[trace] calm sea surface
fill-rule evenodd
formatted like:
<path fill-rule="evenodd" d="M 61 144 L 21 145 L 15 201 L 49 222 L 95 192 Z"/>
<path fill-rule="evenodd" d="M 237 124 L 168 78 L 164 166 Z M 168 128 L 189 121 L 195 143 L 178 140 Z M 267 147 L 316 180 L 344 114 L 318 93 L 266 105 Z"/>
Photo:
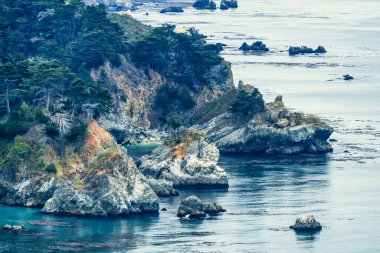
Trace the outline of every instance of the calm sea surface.
<path fill-rule="evenodd" d="M 329 155 L 287 157 L 249 156 L 239 157 L 223 156 L 219 163 L 229 174 L 231 187 L 227 190 L 197 189 L 180 190 L 180 197 L 162 199 L 160 208 L 165 207 L 169 210 L 156 215 L 109 219 L 96 219 L 57 217 L 41 214 L 38 209 L 19 208 L 0 206 L 0 224 L 24 224 L 29 230 L 20 234 L 0 232 L 0 252 L 55 252 L 59 251 L 98 252 L 333 252 L 380 252 L 380 21 L 380 1 L 322 0 L 317 1 L 297 0 L 288 1 L 278 0 L 240 0 L 238 10 L 196 11 L 189 7 L 191 3 L 184 0 L 185 12 L 181 14 L 159 14 L 158 11 L 166 4 L 149 4 L 134 13 L 135 17 L 145 23 L 155 26 L 165 22 L 183 26 L 195 26 L 208 36 L 210 42 L 221 42 L 228 45 L 222 55 L 232 63 L 236 83 L 241 79 L 260 88 L 267 100 L 272 100 L 277 94 L 283 94 L 285 102 L 289 107 L 316 114 L 329 121 L 335 127 L 334 140 L 334 153 Z M 229 211 L 219 216 L 205 219 L 201 221 L 178 220 L 176 214 L 180 199 L 196 193 L 202 200 L 218 202 Z M 312 212 L 323 225 L 323 230 L 317 234 L 298 234 L 288 229 L 300 214 Z M 329 53 L 319 56 L 314 55 L 291 57 L 287 55 L 287 47 L 303 45 L 315 48 L 319 45 L 325 46 Z M 251 43 L 259 39 L 264 41 L 271 50 L 267 55 L 243 54 L 237 48 L 245 41 Z M 129 154 L 136 157 L 149 150 L 140 147 L 128 149 Z M 356 78 L 351 82 L 344 82 L 338 78 L 348 73 Z"/>

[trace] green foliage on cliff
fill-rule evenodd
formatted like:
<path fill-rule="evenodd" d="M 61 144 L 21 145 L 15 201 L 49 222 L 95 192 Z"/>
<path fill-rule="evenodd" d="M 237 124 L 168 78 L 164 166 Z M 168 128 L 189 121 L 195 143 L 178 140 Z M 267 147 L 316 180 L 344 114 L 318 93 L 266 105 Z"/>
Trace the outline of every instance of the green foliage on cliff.
<path fill-rule="evenodd" d="M 235 101 L 230 108 L 231 113 L 236 113 L 242 116 L 252 116 L 262 112 L 265 110 L 265 103 L 260 92 L 257 88 L 255 88 L 250 92 L 249 92 L 243 89 L 239 90 L 238 96 Z"/>
<path fill-rule="evenodd" d="M 198 38 L 182 33 L 178 33 L 174 32 L 174 26 L 170 25 L 163 25 L 165 26 L 155 28 L 143 39 L 131 44 L 131 55 L 134 62 L 140 66 L 152 68 L 166 76 L 168 80 L 177 83 L 186 85 L 192 89 L 196 88 L 192 85 L 208 84 L 205 75 L 212 66 L 219 64 L 222 60 L 218 53 L 212 50 L 207 46 Z"/>

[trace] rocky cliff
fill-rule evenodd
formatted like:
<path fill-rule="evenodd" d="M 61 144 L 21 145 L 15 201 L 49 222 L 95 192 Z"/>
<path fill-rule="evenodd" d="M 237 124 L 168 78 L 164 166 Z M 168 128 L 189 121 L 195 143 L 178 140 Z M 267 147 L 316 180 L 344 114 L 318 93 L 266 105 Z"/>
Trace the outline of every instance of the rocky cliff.
<path fill-rule="evenodd" d="M 43 211 L 49 213 L 77 215 L 92 215 L 96 216 L 121 215 L 158 211 L 158 198 L 148 184 L 146 179 L 137 169 L 132 158 L 126 156 L 122 147 L 117 144 L 111 135 L 100 127 L 96 121 L 90 121 L 87 130 L 87 135 L 81 146 L 76 148 L 66 145 L 64 153 L 60 154 L 53 143 L 46 138 L 42 138 L 41 129 L 36 125 L 24 138 L 25 143 L 32 146 L 35 141 L 46 147 L 45 160 L 52 163 L 44 170 L 30 170 L 31 164 L 26 164 L 15 166 L 5 167 L 0 175 L 0 199 L 2 203 L 10 205 L 31 206 L 43 206 Z"/>
<path fill-rule="evenodd" d="M 205 121 L 193 126 L 196 129 L 204 133 L 207 141 L 215 144 L 222 153 L 241 154 L 257 154 L 259 153 L 292 155 L 302 153 L 323 153 L 332 151 L 332 147 L 327 140 L 334 130 L 319 118 L 313 115 L 309 115 L 299 112 L 290 110 L 285 107 L 281 96 L 278 96 L 274 102 L 265 104 L 263 111 L 247 117 L 224 109 L 226 102 L 229 109 L 234 100 L 240 99 L 236 95 L 239 90 L 235 90 L 214 102 L 212 108 L 223 108 L 217 113 L 211 114 L 211 119 Z M 252 90 L 252 86 L 240 86 L 240 90 L 245 89 Z M 203 110 L 207 111 L 210 109 L 204 108 Z M 228 102 L 225 101 L 228 97 Z"/>

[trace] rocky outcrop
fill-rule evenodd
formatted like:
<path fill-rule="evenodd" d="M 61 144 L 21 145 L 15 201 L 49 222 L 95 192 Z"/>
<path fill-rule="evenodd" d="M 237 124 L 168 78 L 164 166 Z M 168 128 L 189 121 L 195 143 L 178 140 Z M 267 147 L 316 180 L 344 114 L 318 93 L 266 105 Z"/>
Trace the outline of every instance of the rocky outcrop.
<path fill-rule="evenodd" d="M 139 162 L 139 169 L 147 178 L 169 181 L 174 187 L 183 186 L 203 186 L 228 187 L 228 181 L 226 172 L 217 165 L 219 158 L 219 152 L 215 145 L 208 143 L 202 139 L 193 141 L 185 147 L 178 145 L 173 148 L 162 146 L 154 150 L 151 155 L 148 155 L 141 158 Z M 156 193 L 160 194 L 157 190 Z"/>
<path fill-rule="evenodd" d="M 312 54 L 313 53 L 318 54 L 327 53 L 326 49 L 322 46 L 318 46 L 318 48 L 314 50 L 311 48 L 304 46 L 300 47 L 290 47 L 288 51 L 289 53 L 289 55 L 308 54 Z"/>
<path fill-rule="evenodd" d="M 159 208 L 158 202 L 158 198 L 154 192 L 150 187 L 145 177 L 137 170 L 136 166 L 131 158 L 125 155 L 123 148 L 118 145 L 108 132 L 100 128 L 97 122 L 93 121 L 89 123 L 88 134 L 82 149 L 83 162 L 85 167 L 84 170 L 79 172 L 80 176 L 71 182 L 69 186 L 60 188 L 55 191 L 53 196 L 46 202 L 43 208 L 43 212 L 57 214 L 103 216 L 109 216 L 135 214 L 147 212 L 157 212 Z"/>
<path fill-rule="evenodd" d="M 306 115 L 301 112 L 291 111 L 284 106 L 281 95 L 272 103 L 266 104 L 264 112 L 249 118 L 240 116 L 234 113 L 228 112 L 221 113 L 205 123 L 199 124 L 193 126 L 196 130 L 204 133 L 208 142 L 215 144 L 221 153 L 242 154 L 255 154 L 259 153 L 274 154 L 283 154 L 290 155 L 302 153 L 323 153 L 332 151 L 332 147 L 327 141 L 333 131 L 331 127 L 317 117 L 312 115 Z M 225 96 L 233 99 L 233 95 L 226 94 Z M 223 97 L 219 100 L 223 101 Z"/>
<path fill-rule="evenodd" d="M 322 228 L 321 224 L 317 221 L 316 220 L 312 214 L 304 214 L 304 215 L 298 218 L 297 219 L 294 225 L 290 226 L 289 228 L 294 230 L 298 232 L 313 232 L 322 230 Z"/>
<path fill-rule="evenodd" d="M 16 167 L 3 168 L 0 178 L 0 200 L 2 204 L 25 206 L 43 207 L 43 211 L 47 213 L 71 215 L 91 215 L 96 216 L 123 215 L 150 212 L 157 212 L 159 208 L 157 196 L 150 187 L 148 181 L 138 170 L 132 159 L 125 155 L 125 150 L 117 144 L 113 137 L 106 131 L 100 127 L 96 121 L 91 120 L 87 128 L 87 137 L 81 142 L 81 146 L 75 148 L 67 144 L 64 156 L 59 155 L 53 144 L 41 135 L 42 129 L 37 126 L 33 128 L 23 137 L 28 145 L 44 146 L 45 150 L 45 161 L 51 164 L 44 169 L 36 170 L 27 169 L 34 164 L 20 164 Z M 75 149 L 81 150 L 76 153 Z"/>
<path fill-rule="evenodd" d="M 169 12 L 177 13 L 181 13 L 185 11 L 180 7 L 177 7 L 171 6 L 166 8 L 165 8 L 160 11 L 160 13 L 171 13 Z"/>
<path fill-rule="evenodd" d="M 216 3 L 212 0 L 197 0 L 193 3 L 193 7 L 197 9 L 208 9 L 212 10 L 216 9 Z"/>
<path fill-rule="evenodd" d="M 253 51 L 264 52 L 268 52 L 269 50 L 269 48 L 261 41 L 255 41 L 250 47 L 245 41 L 242 45 L 239 49 L 239 50 L 246 51 Z"/>
<path fill-rule="evenodd" d="M 177 213 L 177 217 L 183 218 L 184 217 L 189 216 L 189 218 L 204 218 L 207 214 L 212 215 L 216 215 L 226 211 L 225 209 L 224 209 L 219 205 L 215 203 L 202 203 L 202 201 L 196 196 L 191 196 L 182 200 Z"/>
<path fill-rule="evenodd" d="M 237 0 L 222 0 L 220 4 L 220 9 L 225 10 L 231 8 L 238 8 L 238 4 Z"/>

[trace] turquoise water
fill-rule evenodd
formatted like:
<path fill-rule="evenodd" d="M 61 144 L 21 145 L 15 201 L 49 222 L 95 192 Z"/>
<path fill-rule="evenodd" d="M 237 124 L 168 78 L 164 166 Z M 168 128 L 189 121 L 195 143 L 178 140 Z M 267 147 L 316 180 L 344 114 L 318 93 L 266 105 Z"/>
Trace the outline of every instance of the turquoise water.
<path fill-rule="evenodd" d="M 17 234 L 0 231 L 0 252 L 53 252 L 62 251 L 99 252 L 314 252 L 380 252 L 380 157 L 380 29 L 380 1 L 324 0 L 311 2 L 304 0 L 285 1 L 281 0 L 241 0 L 239 9 L 222 12 L 197 11 L 186 7 L 183 14 L 159 14 L 160 4 L 151 4 L 134 13 L 137 19 L 151 25 L 167 22 L 182 25 L 195 25 L 214 42 L 222 42 L 228 45 L 222 55 L 233 64 L 235 82 L 242 79 L 259 87 L 263 92 L 266 99 L 272 99 L 279 94 L 284 95 L 284 101 L 289 106 L 322 116 L 335 127 L 334 140 L 334 153 L 320 156 L 274 157 L 237 157 L 223 156 L 219 164 L 229 173 L 230 185 L 229 190 L 193 189 L 180 189 L 180 196 L 161 200 L 160 208 L 165 207 L 169 210 L 155 215 L 108 219 L 96 219 L 48 216 L 40 213 L 38 209 L 31 209 L 0 206 L 0 224 L 25 224 L 27 231 Z M 175 216 L 181 198 L 195 193 L 206 201 L 216 201 L 229 211 L 221 215 L 200 221 L 180 220 Z M 287 228 L 304 212 L 312 212 L 324 227 L 319 234 L 297 234 Z M 289 57 L 286 52 L 287 46 L 315 46 L 324 45 L 328 51 L 327 55 Z M 243 54 L 236 49 L 245 41 L 253 42 L 257 38 L 262 39 L 273 51 L 266 55 Z M 128 147 L 128 154 L 137 157 L 150 151 L 152 147 Z M 338 78 L 347 72 L 355 77 L 354 82 L 344 82 Z M 191 1 L 184 1 L 184 6 L 189 6 Z M 144 15 L 147 9 L 150 16 Z"/>

